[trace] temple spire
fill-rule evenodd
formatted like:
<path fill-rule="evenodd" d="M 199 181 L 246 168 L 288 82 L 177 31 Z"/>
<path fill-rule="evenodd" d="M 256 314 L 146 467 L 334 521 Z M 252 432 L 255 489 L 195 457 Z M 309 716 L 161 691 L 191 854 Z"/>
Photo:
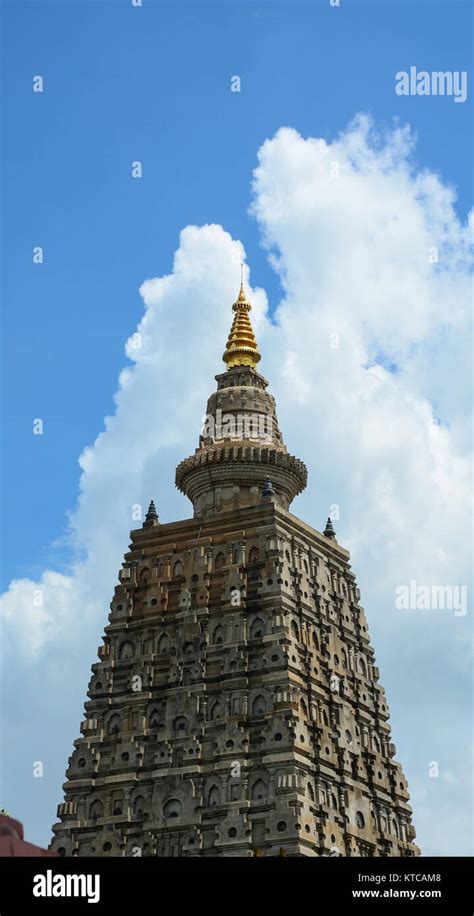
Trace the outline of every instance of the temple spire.
<path fill-rule="evenodd" d="M 277 421 L 275 399 L 267 392 L 268 382 L 256 369 L 260 355 L 249 318 L 250 306 L 243 283 L 241 282 L 239 294 L 233 305 L 235 316 L 223 358 L 227 369 L 216 376 L 217 389 L 208 400 L 198 447 L 192 455 L 180 462 L 176 470 L 176 486 L 192 501 L 195 517 L 206 517 L 251 506 L 272 504 L 286 511 L 297 494 L 306 487 L 307 471 L 303 462 L 288 453 Z"/>
<path fill-rule="evenodd" d="M 235 314 L 223 359 L 229 369 L 238 366 L 247 366 L 255 370 L 261 357 L 249 317 L 249 313 L 252 307 L 246 296 L 243 283 L 243 267 L 241 263 L 241 284 L 237 300 L 233 303 L 232 308 Z"/>

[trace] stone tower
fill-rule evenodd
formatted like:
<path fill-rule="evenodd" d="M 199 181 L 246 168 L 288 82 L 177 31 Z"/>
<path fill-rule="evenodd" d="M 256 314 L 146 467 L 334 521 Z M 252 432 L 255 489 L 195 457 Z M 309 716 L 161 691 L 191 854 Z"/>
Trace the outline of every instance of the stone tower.
<path fill-rule="evenodd" d="M 306 485 L 306 465 L 286 451 L 266 379 L 255 370 L 260 356 L 249 318 L 250 305 L 241 286 L 224 358 L 227 369 L 216 377 L 217 389 L 208 400 L 207 417 L 196 452 L 177 467 L 176 484 L 193 501 L 194 518 L 161 525 L 153 501 L 141 529 L 132 531 L 97 661 L 93 666 L 81 735 L 69 760 L 64 803 L 60 804 L 51 848 L 65 855 L 128 856 L 276 856 L 283 850 L 289 856 L 417 856 L 406 780 L 394 756 L 387 706 L 347 550 L 338 545 L 330 518 L 322 534 L 288 512 L 292 500 Z"/>

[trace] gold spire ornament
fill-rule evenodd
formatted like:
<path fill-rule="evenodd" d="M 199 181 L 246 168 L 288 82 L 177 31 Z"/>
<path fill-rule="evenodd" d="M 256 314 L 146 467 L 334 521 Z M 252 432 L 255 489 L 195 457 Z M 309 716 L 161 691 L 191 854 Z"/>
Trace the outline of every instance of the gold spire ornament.
<path fill-rule="evenodd" d="M 248 366 L 255 370 L 261 357 L 249 317 L 252 306 L 246 297 L 242 280 L 238 297 L 232 306 L 235 315 L 228 339 L 223 359 L 229 369 L 238 366 Z"/>

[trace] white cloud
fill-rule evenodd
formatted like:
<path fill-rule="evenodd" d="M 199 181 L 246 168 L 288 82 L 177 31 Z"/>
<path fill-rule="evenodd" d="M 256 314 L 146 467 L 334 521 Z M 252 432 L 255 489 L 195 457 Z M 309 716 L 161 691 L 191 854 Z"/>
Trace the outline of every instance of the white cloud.
<path fill-rule="evenodd" d="M 320 529 L 331 504 L 340 504 L 341 516 L 335 527 L 342 543 L 351 549 L 392 713 L 399 756 L 410 780 L 419 840 L 425 853 L 468 853 L 468 826 L 456 824 L 456 810 L 470 791 L 465 778 L 469 685 L 466 620 L 445 612 L 399 612 L 394 607 L 394 588 L 415 578 L 420 584 L 463 584 L 469 581 L 469 433 L 469 328 L 468 233 L 456 218 L 454 192 L 435 174 L 416 171 L 412 163 L 414 141 L 407 128 L 376 136 L 367 117 L 360 117 L 334 142 L 306 139 L 287 127 L 262 145 L 254 181 L 254 213 L 285 292 L 273 323 L 268 320 L 265 292 L 250 289 L 264 372 L 277 399 L 280 423 L 288 448 L 309 464 L 309 488 L 292 506 L 295 512 Z M 125 350 L 133 364 L 121 373 L 114 416 L 105 420 L 105 429 L 81 457 L 82 475 L 77 509 L 72 518 L 71 533 L 80 557 L 68 576 L 46 570 L 40 583 L 16 579 L 1 600 L 6 644 L 24 670 L 42 672 L 41 709 L 50 708 L 73 735 L 80 719 L 58 694 L 58 670 L 47 668 L 45 659 L 74 660 L 74 703 L 83 694 L 93 645 L 98 644 L 130 527 L 137 527 L 131 508 L 154 497 L 164 521 L 190 514 L 188 505 L 174 490 L 174 465 L 196 448 L 199 425 L 227 337 L 243 249 L 220 226 L 186 227 L 169 276 L 145 281 L 141 289 L 146 312 Z M 428 761 L 441 761 L 437 794 L 427 788 Z M 56 749 L 58 773 L 63 772 L 69 748 L 62 739 Z M 16 684 L 16 705 L 26 704 L 27 679 Z M 42 588 L 43 606 L 33 605 L 33 590 Z M 436 247 L 440 261 L 431 264 L 429 251 Z M 29 753 L 28 736 L 23 738 L 23 751 Z"/>

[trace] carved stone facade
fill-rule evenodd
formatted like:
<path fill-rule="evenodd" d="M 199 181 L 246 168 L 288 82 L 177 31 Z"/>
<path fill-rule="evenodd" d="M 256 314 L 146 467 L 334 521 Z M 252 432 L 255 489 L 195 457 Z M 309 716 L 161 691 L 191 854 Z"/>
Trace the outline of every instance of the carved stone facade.
<path fill-rule="evenodd" d="M 161 525 L 152 503 L 143 527 L 131 533 L 131 544 L 120 573 L 98 662 L 93 665 L 81 734 L 69 761 L 64 803 L 60 805 L 51 849 L 67 855 L 241 856 L 286 854 L 296 856 L 416 856 L 406 780 L 394 756 L 387 706 L 348 554 L 337 542 L 330 524 L 323 535 L 289 513 L 288 504 L 307 482 L 304 463 L 288 455 L 277 425 L 273 398 L 265 392 L 266 383 L 251 364 L 251 348 L 240 343 L 226 352 L 230 368 L 218 380 L 218 392 L 209 400 L 208 413 L 218 423 L 217 410 L 232 414 L 258 413 L 270 418 L 266 442 L 255 442 L 234 427 L 229 437 L 219 429 L 202 434 L 197 452 L 177 468 L 177 485 L 193 499 L 195 518 Z M 233 365 L 244 350 L 245 364 Z"/>
<path fill-rule="evenodd" d="M 264 483 L 270 477 L 276 503 L 287 509 L 297 494 L 306 487 L 307 471 L 302 461 L 288 454 L 277 422 L 274 398 L 266 390 L 268 383 L 264 377 L 249 367 L 234 367 L 215 377 L 218 384 L 217 392 L 211 395 L 207 405 L 207 422 L 201 435 L 199 446 L 194 455 L 179 464 L 176 474 L 176 484 L 193 502 L 195 516 L 205 516 L 254 504 L 259 501 Z"/>

